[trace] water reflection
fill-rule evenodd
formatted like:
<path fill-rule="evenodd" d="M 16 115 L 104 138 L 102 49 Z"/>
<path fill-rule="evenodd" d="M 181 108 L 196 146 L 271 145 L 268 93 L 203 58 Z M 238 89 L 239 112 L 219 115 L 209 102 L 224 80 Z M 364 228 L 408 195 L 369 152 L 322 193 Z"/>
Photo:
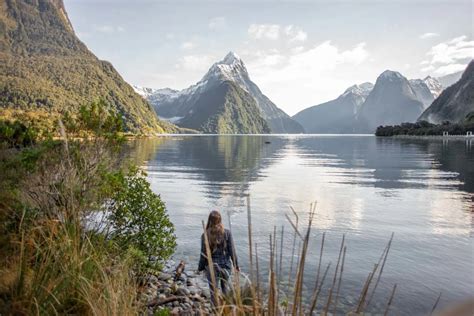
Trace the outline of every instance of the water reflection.
<path fill-rule="evenodd" d="M 380 286 L 379 299 L 385 300 L 395 282 L 403 286 L 394 308 L 398 314 L 424 313 L 430 309 L 439 291 L 443 291 L 444 304 L 470 296 L 473 291 L 474 254 L 472 249 L 474 174 L 474 154 L 471 146 L 462 142 L 453 142 L 342 136 L 306 136 L 216 136 L 170 137 L 141 140 L 134 142 L 137 160 L 145 161 L 153 191 L 162 195 L 175 225 L 178 237 L 178 256 L 185 258 L 192 264 L 198 259 L 197 247 L 201 232 L 201 221 L 206 219 L 209 210 L 216 208 L 222 210 L 232 224 L 237 250 L 245 267 L 247 252 L 247 226 L 245 195 L 251 193 L 255 241 L 261 244 L 262 267 L 266 264 L 268 236 L 275 226 L 287 225 L 285 217 L 290 205 L 297 209 L 303 222 L 310 202 L 318 200 L 318 209 L 313 238 L 320 240 L 322 232 L 328 232 L 326 264 L 337 255 L 340 237 L 345 232 L 348 243 L 348 269 L 342 291 L 348 295 L 361 287 L 366 276 L 378 258 L 391 232 L 396 232 L 393 250 L 385 271 L 384 282 Z M 312 248 L 309 257 L 307 274 L 314 273 L 317 251 Z M 291 240 L 285 240 L 284 252 L 290 254 L 292 245 Z M 288 261 L 282 269 L 288 271 Z"/>

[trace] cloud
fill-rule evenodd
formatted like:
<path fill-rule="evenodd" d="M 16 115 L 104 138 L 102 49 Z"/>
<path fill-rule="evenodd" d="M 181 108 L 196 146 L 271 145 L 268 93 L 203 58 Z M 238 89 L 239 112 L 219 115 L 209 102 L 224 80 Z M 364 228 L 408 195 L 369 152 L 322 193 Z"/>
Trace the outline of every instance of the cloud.
<path fill-rule="evenodd" d="M 431 48 L 426 54 L 429 58 L 420 63 L 426 67 L 420 69 L 425 72 L 432 71 L 438 75 L 444 75 L 464 69 L 470 60 L 474 58 L 474 41 L 468 39 L 467 35 L 463 35 L 447 41 L 439 43 Z"/>
<path fill-rule="evenodd" d="M 442 76 L 465 70 L 466 68 L 466 64 L 448 64 L 450 65 L 441 66 L 434 71 L 434 74 L 441 76 Z"/>
<path fill-rule="evenodd" d="M 248 29 L 248 33 L 252 38 L 257 39 L 262 39 L 277 40 L 280 36 L 280 25 L 276 24 L 251 24 Z"/>
<path fill-rule="evenodd" d="M 305 41 L 307 38 L 307 33 L 305 32 L 300 28 L 293 25 L 289 25 L 285 27 L 285 33 L 290 39 L 290 41 Z"/>
<path fill-rule="evenodd" d="M 249 71 L 257 84 L 265 91 L 271 91 L 273 100 L 281 107 L 290 108 L 295 111 L 302 107 L 310 105 L 307 100 L 329 100 L 340 94 L 349 86 L 357 82 L 360 71 L 365 67 L 370 55 L 365 42 L 361 42 L 348 49 L 342 49 L 330 41 L 326 41 L 308 48 L 300 46 L 292 50 L 277 51 L 273 50 L 267 51 L 250 52 L 245 58 L 249 60 L 248 65 Z M 345 76 L 337 76 L 344 72 Z M 291 95 L 286 91 L 292 91 Z"/>
<path fill-rule="evenodd" d="M 226 19 L 225 17 L 213 17 L 215 18 L 211 18 L 208 24 L 208 28 L 212 30 L 219 30 L 225 28 L 227 24 Z"/>
<path fill-rule="evenodd" d="M 102 33 L 109 33 L 124 32 L 125 30 L 125 28 L 121 26 L 103 25 L 98 25 L 100 26 L 95 26 L 95 30 Z"/>
<path fill-rule="evenodd" d="M 271 40 L 275 41 L 276 40 L 282 39 L 289 42 L 304 42 L 307 38 L 307 34 L 304 30 L 297 26 L 293 25 L 288 25 L 284 26 L 276 24 L 251 24 L 248 29 L 248 33 L 251 38 L 258 40 L 264 39 Z"/>
<path fill-rule="evenodd" d="M 179 69 L 199 72 L 208 70 L 215 60 L 215 56 L 207 55 L 186 55 L 180 58 L 179 58 L 178 62 L 175 66 L 175 68 Z"/>
<path fill-rule="evenodd" d="M 422 34 L 418 37 L 421 39 L 428 39 L 436 37 L 440 36 L 439 35 L 438 33 L 427 32 L 427 33 Z"/>
<path fill-rule="evenodd" d="M 167 33 L 165 36 L 165 37 L 167 40 L 171 40 L 175 38 L 175 37 L 174 33 Z"/>
<path fill-rule="evenodd" d="M 189 50 L 194 48 L 198 45 L 192 41 L 186 41 L 181 44 L 181 48 L 185 50 Z"/>

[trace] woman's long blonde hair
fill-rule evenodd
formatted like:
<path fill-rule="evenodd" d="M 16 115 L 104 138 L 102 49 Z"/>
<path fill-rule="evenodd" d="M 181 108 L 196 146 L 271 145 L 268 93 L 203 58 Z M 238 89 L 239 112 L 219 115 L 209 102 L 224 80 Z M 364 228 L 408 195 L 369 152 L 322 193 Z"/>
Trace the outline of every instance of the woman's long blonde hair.
<path fill-rule="evenodd" d="M 224 226 L 222 222 L 222 218 L 220 213 L 214 209 L 209 215 L 206 228 L 206 231 L 209 242 L 209 245 L 212 252 L 214 252 L 217 248 L 223 246 L 225 242 L 224 233 Z"/>

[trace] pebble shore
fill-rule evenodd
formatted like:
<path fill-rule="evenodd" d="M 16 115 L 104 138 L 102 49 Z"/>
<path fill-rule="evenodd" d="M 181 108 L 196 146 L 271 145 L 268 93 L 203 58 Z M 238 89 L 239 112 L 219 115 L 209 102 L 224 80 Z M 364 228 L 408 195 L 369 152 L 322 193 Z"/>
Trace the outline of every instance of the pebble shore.
<path fill-rule="evenodd" d="M 161 310 L 168 310 L 171 315 L 207 315 L 211 314 L 210 292 L 204 274 L 198 274 L 191 270 L 185 268 L 178 278 L 175 272 L 179 263 L 173 260 L 169 260 L 166 264 L 162 272 L 158 275 L 149 275 L 145 278 L 139 299 L 148 306 L 148 315 L 153 315 Z"/>

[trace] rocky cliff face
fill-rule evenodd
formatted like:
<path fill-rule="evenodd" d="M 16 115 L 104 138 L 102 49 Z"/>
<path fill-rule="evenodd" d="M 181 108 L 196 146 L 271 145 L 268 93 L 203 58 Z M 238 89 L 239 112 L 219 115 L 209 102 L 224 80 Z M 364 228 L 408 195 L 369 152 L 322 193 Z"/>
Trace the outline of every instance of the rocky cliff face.
<path fill-rule="evenodd" d="M 474 112 L 474 61 L 471 61 L 459 80 L 454 84 L 444 90 L 439 96 L 431 105 L 419 118 L 419 120 L 425 120 L 437 124 L 444 121 L 459 122 L 464 120 L 468 114 Z"/>

